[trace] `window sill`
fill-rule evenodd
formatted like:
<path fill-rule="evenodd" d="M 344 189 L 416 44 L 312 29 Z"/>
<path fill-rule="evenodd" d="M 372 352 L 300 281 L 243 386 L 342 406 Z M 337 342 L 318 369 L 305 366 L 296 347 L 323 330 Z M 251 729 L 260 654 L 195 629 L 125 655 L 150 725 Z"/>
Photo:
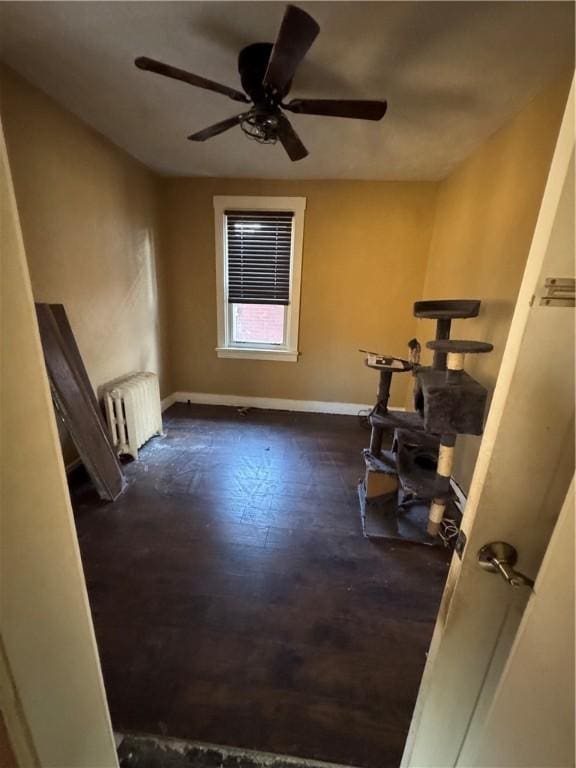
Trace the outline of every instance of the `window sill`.
<path fill-rule="evenodd" d="M 288 350 L 277 350 L 253 348 L 217 347 L 216 350 L 218 358 L 228 358 L 247 359 L 264 360 L 286 362 L 297 362 L 300 353 Z"/>

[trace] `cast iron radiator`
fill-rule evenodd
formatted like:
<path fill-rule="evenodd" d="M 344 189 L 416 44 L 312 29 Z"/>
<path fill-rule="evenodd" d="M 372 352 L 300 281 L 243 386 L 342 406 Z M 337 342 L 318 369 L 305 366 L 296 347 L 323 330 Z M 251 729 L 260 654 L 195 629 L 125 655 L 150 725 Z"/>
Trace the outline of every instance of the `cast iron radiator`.
<path fill-rule="evenodd" d="M 153 372 L 139 372 L 111 382 L 103 388 L 105 408 L 112 442 L 117 454 L 130 454 L 136 461 L 138 458 L 138 449 L 152 436 L 162 434 L 162 420 L 158 376 Z"/>

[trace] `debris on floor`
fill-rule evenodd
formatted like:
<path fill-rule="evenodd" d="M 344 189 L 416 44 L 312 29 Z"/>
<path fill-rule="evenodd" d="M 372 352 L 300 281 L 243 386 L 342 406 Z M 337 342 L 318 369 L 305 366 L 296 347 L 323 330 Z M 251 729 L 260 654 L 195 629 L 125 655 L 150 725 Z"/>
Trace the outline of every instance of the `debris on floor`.
<path fill-rule="evenodd" d="M 149 441 L 140 452 L 140 461 L 125 465 L 129 488 L 113 506 L 100 501 L 89 481 L 71 488 L 76 522 L 112 721 L 118 733 L 176 737 L 197 744 L 226 744 L 275 755 L 285 755 L 365 768 L 397 768 L 400 762 L 447 573 L 450 550 L 367 540 L 362 534 L 356 487 L 366 435 L 352 416 L 252 410 L 241 418 L 233 407 L 175 404 L 164 413 L 165 439 Z"/>
<path fill-rule="evenodd" d="M 120 768 L 340 768 L 334 764 L 295 758 L 233 748 L 187 742 L 177 740 L 138 736 L 123 736 L 118 747 L 118 753 Z"/>

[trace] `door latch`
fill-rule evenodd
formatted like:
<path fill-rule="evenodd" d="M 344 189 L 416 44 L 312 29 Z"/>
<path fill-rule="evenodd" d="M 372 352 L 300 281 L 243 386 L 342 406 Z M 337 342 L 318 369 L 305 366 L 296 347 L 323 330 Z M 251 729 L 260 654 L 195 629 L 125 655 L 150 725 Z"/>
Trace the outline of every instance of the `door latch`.
<path fill-rule="evenodd" d="M 491 573 L 500 573 L 509 584 L 514 587 L 527 586 L 532 589 L 534 585 L 534 581 L 528 577 L 514 569 L 514 567 L 518 559 L 517 550 L 510 544 L 503 542 L 492 542 L 482 547 L 478 553 L 478 564 L 485 570 Z"/>

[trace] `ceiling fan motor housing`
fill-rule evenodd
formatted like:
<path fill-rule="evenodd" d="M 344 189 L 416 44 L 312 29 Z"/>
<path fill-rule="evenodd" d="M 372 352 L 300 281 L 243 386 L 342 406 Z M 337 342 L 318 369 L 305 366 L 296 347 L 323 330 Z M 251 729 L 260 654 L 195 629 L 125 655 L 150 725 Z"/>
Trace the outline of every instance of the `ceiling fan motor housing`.
<path fill-rule="evenodd" d="M 290 90 L 291 82 L 288 83 L 283 93 L 274 96 L 264 88 L 263 83 L 273 46 L 273 43 L 254 43 L 242 49 L 238 58 L 238 68 L 243 89 L 250 97 L 255 104 L 262 107 L 276 107 L 280 101 Z"/>

